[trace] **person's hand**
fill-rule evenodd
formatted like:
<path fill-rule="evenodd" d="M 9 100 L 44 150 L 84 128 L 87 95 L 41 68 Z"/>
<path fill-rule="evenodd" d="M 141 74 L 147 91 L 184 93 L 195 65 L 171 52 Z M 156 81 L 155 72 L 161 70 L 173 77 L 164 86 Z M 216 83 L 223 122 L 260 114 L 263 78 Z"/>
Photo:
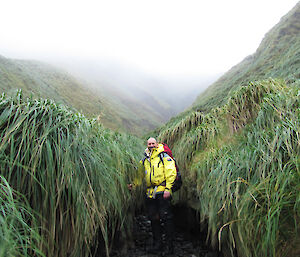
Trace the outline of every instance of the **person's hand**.
<path fill-rule="evenodd" d="M 132 184 L 127 184 L 128 190 L 131 191 L 133 186 Z"/>
<path fill-rule="evenodd" d="M 170 197 L 171 195 L 169 191 L 164 191 L 163 198 L 166 199 Z"/>

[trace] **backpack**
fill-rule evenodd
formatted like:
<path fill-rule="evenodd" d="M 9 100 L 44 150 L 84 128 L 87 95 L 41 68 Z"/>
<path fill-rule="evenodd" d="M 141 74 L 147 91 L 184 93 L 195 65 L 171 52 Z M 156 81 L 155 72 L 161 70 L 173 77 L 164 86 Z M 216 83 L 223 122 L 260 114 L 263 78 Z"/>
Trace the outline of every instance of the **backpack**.
<path fill-rule="evenodd" d="M 167 144 L 163 143 L 162 144 L 164 147 L 164 151 L 159 154 L 160 160 L 163 164 L 164 165 L 163 157 L 164 153 L 171 157 L 174 160 L 177 174 L 174 182 L 171 189 L 173 193 L 174 192 L 178 191 L 181 188 L 182 184 L 182 180 L 177 163 L 174 157 L 173 156 L 171 149 L 169 148 Z"/>

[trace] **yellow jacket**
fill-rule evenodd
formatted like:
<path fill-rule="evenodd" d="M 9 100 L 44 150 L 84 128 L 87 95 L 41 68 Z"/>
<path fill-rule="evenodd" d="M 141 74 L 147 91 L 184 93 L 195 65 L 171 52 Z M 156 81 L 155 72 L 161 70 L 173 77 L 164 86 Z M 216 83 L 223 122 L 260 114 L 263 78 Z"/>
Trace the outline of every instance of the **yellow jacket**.
<path fill-rule="evenodd" d="M 172 193 L 171 189 L 174 182 L 177 174 L 175 165 L 175 161 L 167 154 L 162 152 L 164 151 L 164 146 L 161 144 L 159 144 L 158 147 L 153 149 L 151 153 L 147 152 L 148 149 L 146 149 L 145 154 L 145 159 L 141 161 L 144 167 L 145 174 L 145 178 L 147 189 L 146 193 L 148 198 L 155 198 L 155 195 L 160 192 L 168 191 Z M 162 164 L 159 154 L 162 153 L 163 161 Z"/>

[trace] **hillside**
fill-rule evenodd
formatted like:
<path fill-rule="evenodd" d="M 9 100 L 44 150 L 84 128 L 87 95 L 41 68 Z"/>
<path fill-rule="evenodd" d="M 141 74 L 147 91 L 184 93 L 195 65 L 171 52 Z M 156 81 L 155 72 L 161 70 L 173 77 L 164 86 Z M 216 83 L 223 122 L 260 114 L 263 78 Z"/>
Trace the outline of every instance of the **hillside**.
<path fill-rule="evenodd" d="M 18 60 L 14 60 L 6 58 L 0 56 L 0 87 L 1 93 L 13 94 L 18 89 L 22 89 L 24 95 L 28 96 L 32 94 L 36 97 L 40 97 L 52 99 L 59 103 L 62 103 L 82 112 L 89 117 L 100 117 L 101 122 L 107 127 L 117 130 L 124 131 L 139 135 L 156 127 L 162 124 L 165 119 L 166 111 L 160 112 L 166 109 L 156 101 L 153 100 L 153 96 L 149 95 L 149 103 L 153 103 L 156 107 L 154 111 L 153 106 L 145 104 L 145 102 L 130 96 L 121 94 L 112 90 L 96 90 L 87 84 L 76 79 L 71 75 L 53 66 L 38 61 Z M 105 87 L 109 88 L 109 84 Z"/>
<path fill-rule="evenodd" d="M 250 81 L 264 79 L 271 77 L 276 78 L 284 78 L 288 84 L 300 78 L 300 2 L 287 14 L 281 18 L 280 22 L 269 31 L 265 36 L 257 50 L 254 54 L 247 57 L 241 62 L 227 72 L 201 94 L 198 97 L 193 104 L 193 110 L 199 109 L 197 110 L 207 111 L 216 106 L 220 106 L 226 102 L 231 91 L 236 89 L 242 85 L 247 85 Z"/>
<path fill-rule="evenodd" d="M 229 71 L 201 95 L 190 109 L 173 118 L 165 125 L 154 132 L 161 142 L 167 143 L 171 148 L 182 173 L 184 187 L 174 198 L 175 202 L 186 203 L 200 214 L 202 224 L 201 228 L 207 233 L 207 240 L 213 248 L 222 250 L 223 256 L 263 257 L 268 256 L 277 257 L 287 256 L 298 257 L 300 253 L 299 242 L 300 195 L 299 191 L 300 183 L 299 160 L 300 153 L 299 124 L 300 60 L 300 2 L 272 29 L 268 32 L 254 55 L 248 57 Z"/>
<path fill-rule="evenodd" d="M 213 247 L 222 249 L 224 256 L 262 257 L 267 256 L 299 256 L 300 250 L 298 240 L 300 210 L 299 201 L 299 188 L 300 184 L 299 161 L 300 152 L 299 143 L 299 87 L 295 84 L 288 86 L 282 81 L 266 80 L 249 84 L 237 90 L 222 108 L 215 108 L 206 114 L 195 112 L 183 119 L 160 134 L 159 140 L 171 146 L 183 176 L 184 187 L 175 198 L 177 202 L 186 203 L 197 210 L 201 215 L 202 227 L 207 228 L 208 240 Z"/>
<path fill-rule="evenodd" d="M 24 95 L 28 95 L 33 94 L 37 97 L 43 97 L 53 99 L 58 102 L 66 104 L 72 108 L 76 108 L 78 110 L 84 110 L 85 114 L 89 115 L 99 113 L 102 109 L 101 98 L 96 97 L 71 76 L 52 66 L 36 61 L 14 60 L 8 59 L 0 56 L 0 87 L 1 93 L 13 94 L 17 89 L 22 89 Z"/>
<path fill-rule="evenodd" d="M 126 64 L 105 60 L 100 60 L 80 58 L 70 60 L 65 58 L 59 59 L 48 60 L 55 65 L 67 70 L 86 85 L 94 92 L 103 96 L 116 106 L 121 111 L 126 110 L 131 117 L 137 116 L 139 118 L 145 116 L 146 120 L 150 119 L 151 123 L 157 121 L 147 113 L 151 113 L 160 118 L 160 122 L 165 122 L 174 116 L 190 106 L 191 102 L 193 102 L 198 94 L 219 77 L 219 74 L 211 75 L 183 76 L 166 76 L 151 74 L 139 69 Z M 141 112 L 144 114 L 139 114 Z"/>

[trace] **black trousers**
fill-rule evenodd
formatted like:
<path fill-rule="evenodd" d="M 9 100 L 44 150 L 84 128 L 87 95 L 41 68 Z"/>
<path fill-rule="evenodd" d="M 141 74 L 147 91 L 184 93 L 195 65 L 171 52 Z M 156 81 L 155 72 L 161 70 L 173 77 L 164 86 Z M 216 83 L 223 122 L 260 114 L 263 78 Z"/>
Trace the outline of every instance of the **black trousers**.
<path fill-rule="evenodd" d="M 157 193 L 155 199 L 147 198 L 146 199 L 146 206 L 148 215 L 151 222 L 151 224 L 153 236 L 154 241 L 161 240 L 162 228 L 162 223 L 164 223 L 164 226 L 166 235 L 166 239 L 167 243 L 172 242 L 174 233 L 173 216 L 173 214 L 171 208 L 171 197 L 170 197 L 166 199 L 163 198 L 163 193 Z"/>

